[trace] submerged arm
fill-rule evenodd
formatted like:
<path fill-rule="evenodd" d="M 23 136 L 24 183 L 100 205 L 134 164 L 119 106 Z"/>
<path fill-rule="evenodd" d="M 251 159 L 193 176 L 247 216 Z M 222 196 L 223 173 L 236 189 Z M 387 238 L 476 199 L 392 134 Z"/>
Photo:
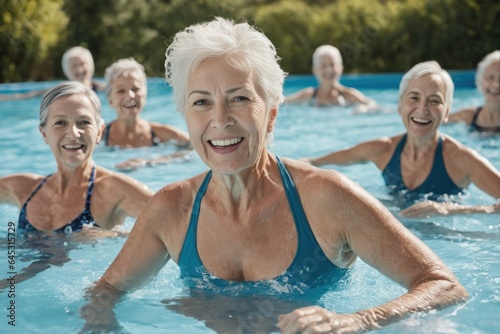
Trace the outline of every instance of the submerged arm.
<path fill-rule="evenodd" d="M 113 308 L 123 294 L 144 285 L 150 279 L 154 277 L 170 258 L 165 245 L 158 235 L 159 222 L 164 222 L 164 213 L 161 209 L 161 204 L 152 200 L 144 210 L 134 226 L 126 242 L 116 258 L 101 278 L 87 289 L 86 294 L 87 304 L 82 307 L 80 314 L 86 321 L 85 330 L 103 330 L 101 329 L 112 330 L 116 329 L 117 323 L 114 313 Z"/>

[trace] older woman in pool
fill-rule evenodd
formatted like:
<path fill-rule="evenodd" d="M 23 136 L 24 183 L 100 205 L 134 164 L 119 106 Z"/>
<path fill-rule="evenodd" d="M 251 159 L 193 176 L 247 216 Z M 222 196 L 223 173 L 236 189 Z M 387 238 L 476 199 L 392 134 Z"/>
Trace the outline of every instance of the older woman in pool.
<path fill-rule="evenodd" d="M 346 87 L 340 84 L 340 80 L 343 70 L 342 57 L 339 50 L 335 47 L 331 45 L 322 45 L 315 50 L 312 57 L 312 72 L 315 76 L 319 84 L 318 87 L 307 87 L 286 97 L 285 102 L 289 104 L 307 102 L 312 106 L 348 106 L 355 105 L 354 113 L 361 113 L 377 109 L 378 107 L 375 101 L 367 97 L 357 89 L 350 87 Z"/>
<path fill-rule="evenodd" d="M 112 172 L 96 165 L 92 157 L 93 150 L 100 141 L 104 127 L 104 123 L 101 117 L 101 103 L 94 91 L 78 82 L 68 82 L 60 84 L 49 90 L 42 100 L 40 110 L 40 131 L 45 141 L 50 147 L 57 163 L 57 171 L 47 176 L 26 173 L 0 177 L 0 201 L 16 205 L 21 209 L 18 224 L 18 230 L 70 233 L 80 230 L 85 227 L 97 226 L 107 230 L 123 222 L 127 216 L 137 217 L 153 193 L 144 185 L 128 176 Z"/>
<path fill-rule="evenodd" d="M 168 185 L 158 191 L 141 214 L 119 255 L 104 274 L 89 290 L 90 303 L 81 310 L 88 323 L 106 323 L 111 306 L 119 294 L 136 288 L 155 275 L 171 258 L 179 265 L 182 277 L 209 285 L 224 286 L 232 282 L 257 282 L 304 289 L 326 282 L 332 284 L 342 278 L 359 257 L 408 289 L 407 293 L 385 304 L 351 314 L 339 314 L 317 306 L 302 308 L 280 316 L 277 326 L 284 333 L 310 332 L 359 331 L 370 330 L 397 320 L 411 313 L 449 306 L 467 299 L 467 292 L 441 260 L 422 242 L 397 221 L 383 205 L 354 183 L 335 171 L 321 170 L 299 161 L 281 158 L 268 151 L 266 145 L 275 126 L 279 106 L 283 98 L 284 73 L 279 66 L 275 49 L 266 36 L 249 25 L 217 18 L 208 23 L 196 24 L 176 34 L 166 53 L 167 80 L 172 87 L 177 107 L 183 113 L 194 149 L 210 169 L 189 179 Z M 323 260 L 312 269 L 308 259 Z"/>
<path fill-rule="evenodd" d="M 500 204 L 480 206 L 465 206 L 450 202 L 441 201 L 444 195 L 456 195 L 462 192 L 472 183 L 496 199 L 500 198 L 500 173 L 494 166 L 476 152 L 447 135 L 440 134 L 439 128 L 442 123 L 446 122 L 452 101 L 454 85 L 449 74 L 433 61 L 418 63 L 403 76 L 399 89 L 399 103 L 398 110 L 407 132 L 393 137 L 385 137 L 361 143 L 353 147 L 331 153 L 318 157 L 301 159 L 317 166 L 332 164 L 345 164 L 371 161 L 380 169 L 387 185 L 393 187 L 410 198 L 418 198 L 426 195 L 431 201 L 422 202 L 401 211 L 401 215 L 418 217 L 436 214 L 467 213 L 485 213 L 500 212 Z"/>
<path fill-rule="evenodd" d="M 106 93 L 110 106 L 117 111 L 117 118 L 107 124 L 104 135 L 104 143 L 109 146 L 130 147 L 152 146 L 169 141 L 173 141 L 180 146 L 189 146 L 189 138 L 187 133 L 172 126 L 147 121 L 141 118 L 141 114 L 146 104 L 147 94 L 147 82 L 144 67 L 132 58 L 118 60 L 105 70 Z"/>
<path fill-rule="evenodd" d="M 496 133 L 500 134 L 500 50 L 496 50 L 488 54 L 478 65 L 476 73 L 476 85 L 478 89 L 484 97 L 484 104 L 479 107 L 471 107 L 465 108 L 453 113 L 449 117 L 449 122 L 462 122 L 468 124 L 471 130 L 486 133 Z"/>
<path fill-rule="evenodd" d="M 62 70 L 68 80 L 80 82 L 95 91 L 95 92 L 104 91 L 105 87 L 104 84 L 93 79 L 95 67 L 94 66 L 94 61 L 91 52 L 85 48 L 78 45 L 67 50 L 63 55 L 61 61 Z M 42 89 L 24 93 L 8 94 L 0 94 L 0 100 L 14 100 L 37 97 L 46 93 L 49 89 Z"/>

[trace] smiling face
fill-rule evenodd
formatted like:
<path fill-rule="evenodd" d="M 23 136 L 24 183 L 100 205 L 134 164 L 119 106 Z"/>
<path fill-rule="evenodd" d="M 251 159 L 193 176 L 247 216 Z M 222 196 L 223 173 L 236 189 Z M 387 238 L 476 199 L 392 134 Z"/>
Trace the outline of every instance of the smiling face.
<path fill-rule="evenodd" d="M 86 84 L 86 85 L 90 83 L 92 78 L 93 72 L 91 65 L 88 61 L 85 56 L 76 56 L 69 59 L 68 66 L 70 76 L 68 79 L 80 82 Z"/>
<path fill-rule="evenodd" d="M 255 86 L 248 72 L 236 69 L 228 64 L 224 58 L 210 58 L 203 61 L 192 71 L 188 81 L 187 100 L 184 109 L 184 114 L 193 147 L 208 166 L 217 173 L 228 174 L 236 173 L 254 165 L 265 150 L 266 140 L 266 134 L 273 130 L 277 109 L 268 109 L 261 94 Z"/>
<path fill-rule="evenodd" d="M 500 61 L 495 61 L 488 66 L 485 70 L 482 77 L 481 86 L 481 90 L 486 100 L 489 101 L 499 103 L 500 101 Z"/>
<path fill-rule="evenodd" d="M 98 126 L 95 116 L 96 111 L 88 98 L 82 95 L 76 94 L 62 97 L 56 100 L 49 106 L 48 111 L 47 122 L 45 126 L 39 128 L 45 141 L 50 147 L 58 163 L 71 167 L 76 167 L 91 158 L 92 153 L 95 147 L 100 140 L 104 125 Z"/>
<path fill-rule="evenodd" d="M 111 83 L 112 87 L 108 97 L 109 99 L 110 106 L 117 111 L 119 117 L 130 118 L 134 118 L 138 116 L 143 109 L 146 103 L 147 89 L 145 82 L 144 74 L 138 71 L 132 71 L 121 74 Z"/>
<path fill-rule="evenodd" d="M 411 79 L 399 102 L 398 111 L 409 134 L 419 137 L 432 137 L 436 135 L 440 125 L 448 119 L 449 107 L 445 97 L 445 85 L 441 77 L 435 74 L 428 74 L 420 77 Z"/>
<path fill-rule="evenodd" d="M 339 81 L 339 79 L 343 69 L 341 64 L 337 62 L 334 56 L 329 54 L 324 54 L 319 57 L 317 63 L 313 67 L 313 74 L 317 77 L 318 82 L 327 84 L 331 84 Z"/>

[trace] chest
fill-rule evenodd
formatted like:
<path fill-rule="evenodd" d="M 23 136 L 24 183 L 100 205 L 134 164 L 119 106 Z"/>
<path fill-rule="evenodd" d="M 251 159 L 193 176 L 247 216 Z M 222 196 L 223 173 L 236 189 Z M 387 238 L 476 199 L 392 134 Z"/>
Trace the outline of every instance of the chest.
<path fill-rule="evenodd" d="M 220 278 L 228 280 L 259 280 L 277 277 L 291 265 L 297 249 L 297 233 L 294 220 L 287 203 L 285 200 L 242 215 L 235 216 L 229 215 L 222 215 L 216 210 L 206 210 L 199 218 L 197 233 L 197 246 L 200 259 L 209 272 Z"/>

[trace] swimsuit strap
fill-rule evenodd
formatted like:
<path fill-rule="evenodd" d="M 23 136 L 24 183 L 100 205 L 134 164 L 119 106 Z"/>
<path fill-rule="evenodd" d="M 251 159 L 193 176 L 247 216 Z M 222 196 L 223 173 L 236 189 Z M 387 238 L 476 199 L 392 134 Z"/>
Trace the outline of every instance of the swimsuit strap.
<path fill-rule="evenodd" d="M 110 127 L 111 127 L 112 122 L 110 123 L 108 123 L 105 128 L 104 138 L 104 142 L 106 146 L 109 146 L 108 140 L 109 140 Z"/>
<path fill-rule="evenodd" d="M 157 137 L 154 131 L 152 126 L 151 125 L 150 123 L 150 132 L 152 139 L 152 146 L 159 146 L 157 145 L 161 142 L 160 138 Z"/>
<path fill-rule="evenodd" d="M 92 168 L 91 173 L 89 180 L 88 188 L 87 192 L 86 201 L 85 210 L 88 210 L 90 213 L 90 206 L 91 198 L 93 191 L 94 186 L 95 184 L 95 180 L 96 168 L 95 163 Z"/>
<path fill-rule="evenodd" d="M 471 122 L 471 126 L 473 127 L 477 127 L 477 123 L 476 125 L 477 119 L 479 114 L 482 109 L 482 106 L 481 106 L 477 108 L 474 114 Z"/>

